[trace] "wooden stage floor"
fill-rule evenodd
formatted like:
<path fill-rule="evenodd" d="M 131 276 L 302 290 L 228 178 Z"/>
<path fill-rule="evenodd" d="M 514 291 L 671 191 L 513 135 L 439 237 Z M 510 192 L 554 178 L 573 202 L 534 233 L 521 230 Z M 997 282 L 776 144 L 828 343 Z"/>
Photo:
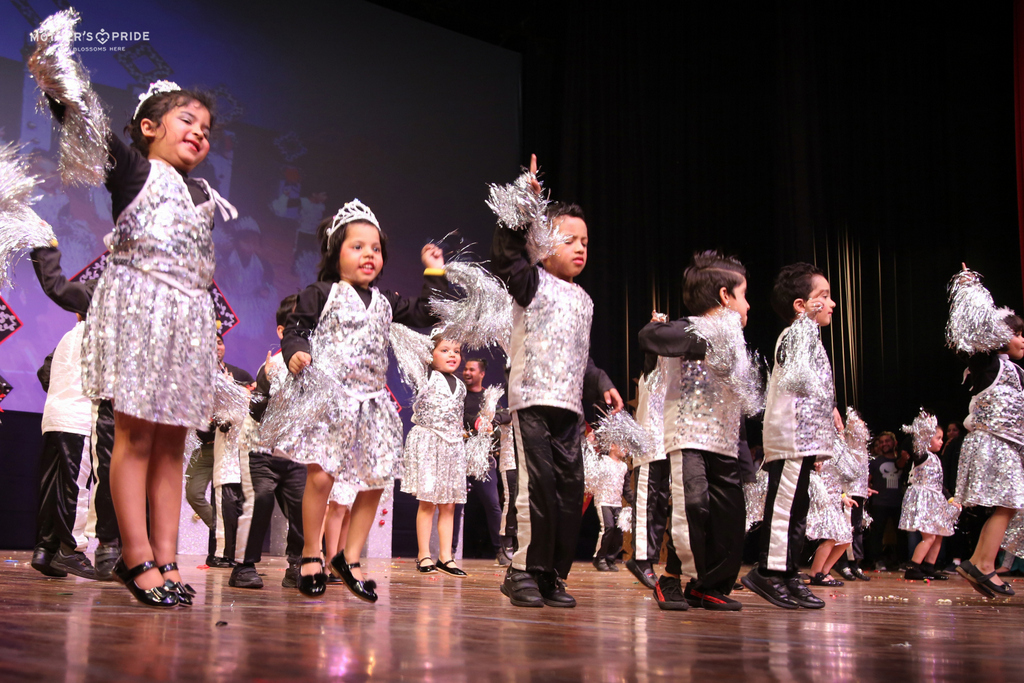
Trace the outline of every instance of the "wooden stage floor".
<path fill-rule="evenodd" d="M 81 681 L 250 680 L 422 680 L 452 683 L 483 681 L 708 681 L 740 680 L 813 681 L 1024 681 L 1024 596 L 985 602 L 957 578 L 929 585 L 904 581 L 891 573 L 873 574 L 875 580 L 830 590 L 816 589 L 828 601 L 824 611 L 782 611 L 743 590 L 734 593 L 745 605 L 739 613 L 663 612 L 628 572 L 600 574 L 587 563 L 577 563 L 568 586 L 579 602 L 577 609 L 513 608 L 497 589 L 503 570 L 486 561 L 465 561 L 470 579 L 418 574 L 411 559 L 368 561 L 369 575 L 378 580 L 381 599 L 375 606 L 359 602 L 341 585 L 330 585 L 325 599 L 313 601 L 280 586 L 284 565 L 279 557 L 259 566 L 267 587 L 258 591 L 228 588 L 229 570 L 200 570 L 201 556 L 179 557 L 185 579 L 200 591 L 194 607 L 161 611 L 138 606 L 122 586 L 73 578 L 47 579 L 29 568 L 27 551 L 0 554 L 0 679 Z M 1024 594 L 1024 581 L 1013 583 Z"/>

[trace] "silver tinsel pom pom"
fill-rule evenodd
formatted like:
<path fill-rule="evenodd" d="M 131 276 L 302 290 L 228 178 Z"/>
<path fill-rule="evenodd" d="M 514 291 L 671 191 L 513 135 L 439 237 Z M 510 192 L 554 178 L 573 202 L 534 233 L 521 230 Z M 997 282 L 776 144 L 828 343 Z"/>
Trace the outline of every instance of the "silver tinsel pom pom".
<path fill-rule="evenodd" d="M 905 433 L 913 436 L 914 451 L 916 455 L 923 455 L 929 452 L 929 445 L 931 440 L 935 435 L 938 430 L 938 425 L 936 416 L 932 415 L 921 409 L 918 415 L 910 425 L 903 425 L 901 430 Z"/>
<path fill-rule="evenodd" d="M 484 423 L 493 424 L 495 414 L 497 410 L 498 402 L 504 394 L 504 388 L 500 385 L 492 385 L 485 388 L 483 397 L 480 408 L 479 416 Z"/>
<path fill-rule="evenodd" d="M 633 508 L 627 505 L 620 510 L 617 521 L 617 526 L 622 533 L 627 533 L 631 532 L 632 528 Z"/>
<path fill-rule="evenodd" d="M 1008 308 L 996 308 L 990 292 L 982 285 L 980 273 L 965 269 L 952 278 L 949 288 L 950 312 L 946 328 L 946 344 L 952 349 L 970 354 L 990 352 L 1004 347 L 1013 335 L 1012 331 L 1002 320 L 1014 311 Z"/>
<path fill-rule="evenodd" d="M 343 395 L 337 381 L 311 364 L 292 380 L 297 385 L 296 390 L 290 394 L 298 399 L 289 401 L 284 391 L 279 391 L 271 397 L 260 428 L 260 436 L 265 452 L 272 453 L 279 448 L 288 453 L 296 446 L 288 440 L 294 431 L 294 425 L 316 422 L 325 422 L 330 424 L 332 417 L 332 407 L 343 401 Z"/>
<path fill-rule="evenodd" d="M 431 362 L 434 345 L 430 338 L 401 324 L 393 322 L 390 326 L 389 333 L 390 344 L 398 365 L 399 373 L 403 381 L 415 391 L 419 390 L 426 382 L 428 368 Z"/>
<path fill-rule="evenodd" d="M 623 457 L 641 458 L 655 448 L 650 434 L 645 430 L 625 411 L 620 411 L 616 413 L 608 413 L 599 418 L 594 432 L 599 450 L 603 453 L 607 453 L 612 446 L 617 446 L 623 451 Z"/>
<path fill-rule="evenodd" d="M 866 461 L 868 456 L 867 445 L 871 438 L 870 432 L 866 424 L 857 411 L 852 407 L 848 407 L 847 410 L 844 432 L 844 437 L 850 450 L 858 455 L 859 458 Z"/>
<path fill-rule="evenodd" d="M 815 320 L 813 313 L 801 313 L 789 328 L 789 332 L 780 346 L 779 355 L 783 360 L 781 365 L 777 364 L 774 371 L 780 373 L 778 387 L 784 392 L 807 396 L 819 396 L 828 393 L 830 388 L 826 387 L 817 368 L 816 356 L 820 345 L 820 327 Z"/>
<path fill-rule="evenodd" d="M 191 429 L 187 432 L 184 449 L 184 456 L 187 463 L 191 464 L 193 458 L 197 458 L 201 447 L 201 443 L 195 430 Z"/>
<path fill-rule="evenodd" d="M 66 107 L 60 138 L 60 172 L 64 184 L 83 186 L 100 186 L 105 181 L 109 163 L 107 141 L 110 134 L 109 120 L 100 100 L 92 88 L 88 73 L 74 49 L 75 28 L 81 18 L 74 9 L 69 8 L 52 15 L 43 21 L 31 37 L 36 43 L 36 49 L 28 61 L 28 68 L 42 91 Z M 45 98 L 40 107 L 46 107 Z"/>
<path fill-rule="evenodd" d="M 492 464 L 491 452 L 492 448 L 492 434 L 485 432 L 481 432 L 466 440 L 465 446 L 466 450 L 467 476 L 472 477 L 480 481 L 487 481 L 489 478 L 488 474 Z"/>
<path fill-rule="evenodd" d="M 29 206 L 33 201 L 31 194 L 38 181 L 36 177 L 29 174 L 27 159 L 18 154 L 18 146 L 12 143 L 0 147 L 0 289 L 10 286 L 14 264 L 25 251 L 39 247 L 56 245 L 56 238 L 51 226 L 40 218 Z"/>
<path fill-rule="evenodd" d="M 456 299 L 432 297 L 429 303 L 430 309 L 441 321 L 434 331 L 433 337 L 457 341 L 467 349 L 480 349 L 497 344 L 507 353 L 512 330 L 512 299 L 503 283 L 478 264 L 456 261 L 445 264 L 445 276 L 450 283 L 459 287 L 465 294 L 464 298 Z"/>
<path fill-rule="evenodd" d="M 249 413 L 250 399 L 250 392 L 243 386 L 236 383 L 231 376 L 225 373 L 219 372 L 214 375 L 214 399 L 212 420 L 220 426 L 225 425 L 230 426 L 225 435 L 226 442 L 225 452 L 233 454 L 237 453 L 241 444 L 246 420 Z"/>
<path fill-rule="evenodd" d="M 705 358 L 705 365 L 722 385 L 726 385 L 742 406 L 744 415 L 751 416 L 763 411 L 765 403 L 765 383 L 760 361 L 756 354 L 747 349 L 744 337 L 740 313 L 727 308 L 723 308 L 710 315 L 692 317 L 691 330 L 707 343 L 708 349 Z"/>
<path fill-rule="evenodd" d="M 837 432 L 833 441 L 833 449 L 832 458 L 828 463 L 838 475 L 841 482 L 845 483 L 854 481 L 863 473 L 863 466 L 857 455 L 849 447 L 847 442 L 841 433 Z"/>
<path fill-rule="evenodd" d="M 558 227 L 548 220 L 546 213 L 549 202 L 542 193 L 536 195 L 531 186 L 531 181 L 537 180 L 535 175 L 524 169 L 522 174 L 512 184 L 504 185 L 490 184 L 487 205 L 496 215 L 500 224 L 512 230 L 527 228 L 527 251 L 531 264 L 535 264 L 552 255 L 565 240 Z"/>

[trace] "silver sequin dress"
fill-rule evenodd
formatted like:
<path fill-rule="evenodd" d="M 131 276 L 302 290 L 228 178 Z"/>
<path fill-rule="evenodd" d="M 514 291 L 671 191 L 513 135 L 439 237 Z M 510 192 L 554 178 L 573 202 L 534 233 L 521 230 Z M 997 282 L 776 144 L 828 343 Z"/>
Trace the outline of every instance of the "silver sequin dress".
<path fill-rule="evenodd" d="M 215 266 L 212 230 L 216 194 L 205 185 L 212 199 L 196 207 L 182 176 L 164 161 L 150 160 L 150 172 L 142 190 L 120 215 L 114 230 L 107 265 L 98 282 L 87 317 L 83 343 L 83 390 L 92 398 L 111 399 L 117 412 L 157 423 L 204 429 L 209 426 L 217 361 L 215 351 L 215 314 L 208 288 L 212 282 Z"/>
<path fill-rule="evenodd" d="M 959 463 L 955 498 L 964 506 L 996 506 L 1017 509 L 1024 509 L 1024 388 L 1019 367 L 1002 354 L 999 357 L 1000 369 L 993 383 L 973 397 L 970 404 L 970 413 L 964 424 L 970 432 L 963 441 Z"/>
<path fill-rule="evenodd" d="M 264 443 L 275 454 L 301 463 L 318 465 L 335 479 L 342 479 L 359 489 L 378 489 L 388 486 L 400 472 L 402 449 L 402 424 L 386 388 L 388 333 L 392 318 L 391 304 L 376 288 L 371 288 L 371 301 L 368 308 L 350 284 L 338 282 L 333 285 L 317 324 L 310 337 L 311 364 L 298 376 L 289 374 L 281 389 L 271 397 L 261 428 Z"/>
<path fill-rule="evenodd" d="M 1001 547 L 1007 552 L 1018 557 L 1024 557 L 1024 511 L 1018 511 L 1008 525 Z"/>
<path fill-rule="evenodd" d="M 467 465 L 463 429 L 463 413 L 467 390 L 464 383 L 456 377 L 454 392 L 450 387 L 444 374 L 432 370 L 419 385 L 413 404 L 413 426 L 407 437 L 404 459 L 404 472 L 401 490 L 415 496 L 418 500 L 438 504 L 465 503 L 467 494 Z"/>
<path fill-rule="evenodd" d="M 951 536 L 954 532 L 954 525 L 959 513 L 956 507 L 948 502 L 942 491 L 943 481 L 943 471 L 941 462 L 935 453 L 929 453 L 927 459 L 920 465 L 914 467 L 910 476 L 910 485 L 904 495 L 899 525 L 899 529 L 907 531 L 917 531 L 942 536 Z"/>
<path fill-rule="evenodd" d="M 842 495 L 842 485 L 838 474 L 827 460 L 823 465 L 820 473 L 812 470 L 810 474 L 809 495 L 810 499 L 806 525 L 806 538 L 811 539 L 833 540 L 838 545 L 852 542 L 852 530 L 850 522 L 845 513 Z"/>

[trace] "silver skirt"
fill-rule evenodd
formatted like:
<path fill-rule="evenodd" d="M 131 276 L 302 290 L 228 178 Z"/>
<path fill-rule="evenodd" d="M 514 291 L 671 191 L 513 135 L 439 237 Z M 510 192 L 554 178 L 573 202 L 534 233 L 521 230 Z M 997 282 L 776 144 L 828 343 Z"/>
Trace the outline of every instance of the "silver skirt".
<path fill-rule="evenodd" d="M 812 472 L 810 488 L 810 503 L 807 516 L 806 527 L 806 538 L 811 539 L 833 540 L 838 545 L 852 542 L 852 528 L 850 522 L 846 516 L 841 495 L 828 492 L 820 477 Z"/>
<path fill-rule="evenodd" d="M 467 495 L 466 453 L 463 441 L 450 442 L 440 437 L 432 431 L 418 426 L 413 426 L 407 437 L 404 459 L 404 474 L 400 490 L 415 496 L 418 500 L 436 504 L 465 503 Z"/>
<path fill-rule="evenodd" d="M 969 433 L 963 441 L 959 462 L 956 491 L 956 498 L 965 506 L 1004 507 L 1014 509 L 1024 509 L 1024 447 L 1001 439 L 985 431 L 976 430 Z"/>
<path fill-rule="evenodd" d="M 959 514 L 959 510 L 947 501 L 940 492 L 918 486 L 910 485 L 904 496 L 899 524 L 899 529 L 907 531 L 917 531 L 942 536 L 951 536 L 954 532 L 954 526 Z"/>

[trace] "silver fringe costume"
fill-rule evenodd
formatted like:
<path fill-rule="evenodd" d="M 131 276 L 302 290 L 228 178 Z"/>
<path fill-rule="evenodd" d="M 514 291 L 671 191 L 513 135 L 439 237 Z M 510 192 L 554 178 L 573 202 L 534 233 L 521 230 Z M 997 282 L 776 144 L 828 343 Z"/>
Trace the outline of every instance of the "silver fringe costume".
<path fill-rule="evenodd" d="M 652 450 L 639 457 L 634 456 L 632 463 L 634 468 L 658 460 L 664 460 L 667 456 L 667 452 L 664 448 L 665 433 L 664 426 L 664 413 L 667 391 L 667 379 L 671 371 L 670 362 L 678 368 L 678 359 L 659 357 L 655 369 L 645 377 L 641 377 L 638 384 L 636 420 L 650 435 Z"/>
<path fill-rule="evenodd" d="M 762 469 L 757 471 L 755 481 L 743 485 L 744 496 L 746 511 L 746 529 L 748 530 L 755 524 L 763 521 L 764 511 L 766 502 L 768 483 L 768 472 Z"/>
<path fill-rule="evenodd" d="M 602 471 L 598 478 L 598 486 L 594 493 L 594 505 L 599 506 L 622 507 L 623 503 L 622 494 L 623 486 L 627 470 L 627 466 L 624 460 L 617 460 L 611 457 L 601 457 L 598 462 Z"/>
<path fill-rule="evenodd" d="M 1005 355 L 1000 353 L 998 374 L 992 384 L 975 395 L 970 402 L 970 414 L 963 424 L 969 433 L 963 441 L 959 463 L 955 499 L 965 506 L 996 506 L 1017 509 L 1024 508 L 1024 388 L 1020 368 Z M 1002 320 L 1010 309 L 996 309 L 989 291 L 981 284 L 980 274 L 965 269 L 953 278 L 950 287 L 951 309 L 946 331 L 947 346 L 971 354 L 991 352 L 1003 347 L 1013 335 Z"/>
<path fill-rule="evenodd" d="M 809 487 L 810 501 L 807 517 L 806 534 L 807 539 L 833 540 L 838 545 L 852 542 L 852 528 L 845 512 L 842 494 L 842 483 L 838 472 L 830 460 L 822 463 L 821 472 L 811 470 Z"/>
<path fill-rule="evenodd" d="M 213 388 L 218 370 L 215 349 L 215 319 L 212 299 L 208 291 L 215 270 L 214 247 L 211 233 L 215 208 L 220 208 L 224 219 L 238 214 L 204 181 L 210 200 L 196 207 L 180 174 L 164 162 L 155 159 L 150 161 L 150 174 L 141 192 L 119 216 L 110 245 L 110 254 L 91 301 L 83 344 L 83 388 L 89 397 L 111 399 L 117 412 L 158 423 L 206 429 L 213 411 Z"/>
<path fill-rule="evenodd" d="M 907 531 L 916 531 L 943 536 L 951 536 L 954 532 L 954 526 L 959 515 L 959 510 L 947 501 L 942 491 L 943 479 L 943 471 L 941 461 L 934 453 L 929 453 L 928 458 L 920 465 L 914 467 L 910 476 L 910 484 L 904 496 L 901 515 L 898 528 Z"/>
<path fill-rule="evenodd" d="M 1024 557 L 1024 511 L 1018 511 L 1009 523 L 1001 546 L 1003 550 L 1017 557 Z"/>
<path fill-rule="evenodd" d="M 386 389 L 388 334 L 392 319 L 391 303 L 375 288 L 371 288 L 372 297 L 369 307 L 365 306 L 351 285 L 339 282 L 333 285 L 318 322 L 310 337 L 311 364 L 297 376 L 289 374 L 281 389 L 271 397 L 260 429 L 265 445 L 275 454 L 306 464 L 316 464 L 335 479 L 344 479 L 358 488 L 377 489 L 387 487 L 400 472 L 403 426 Z"/>

